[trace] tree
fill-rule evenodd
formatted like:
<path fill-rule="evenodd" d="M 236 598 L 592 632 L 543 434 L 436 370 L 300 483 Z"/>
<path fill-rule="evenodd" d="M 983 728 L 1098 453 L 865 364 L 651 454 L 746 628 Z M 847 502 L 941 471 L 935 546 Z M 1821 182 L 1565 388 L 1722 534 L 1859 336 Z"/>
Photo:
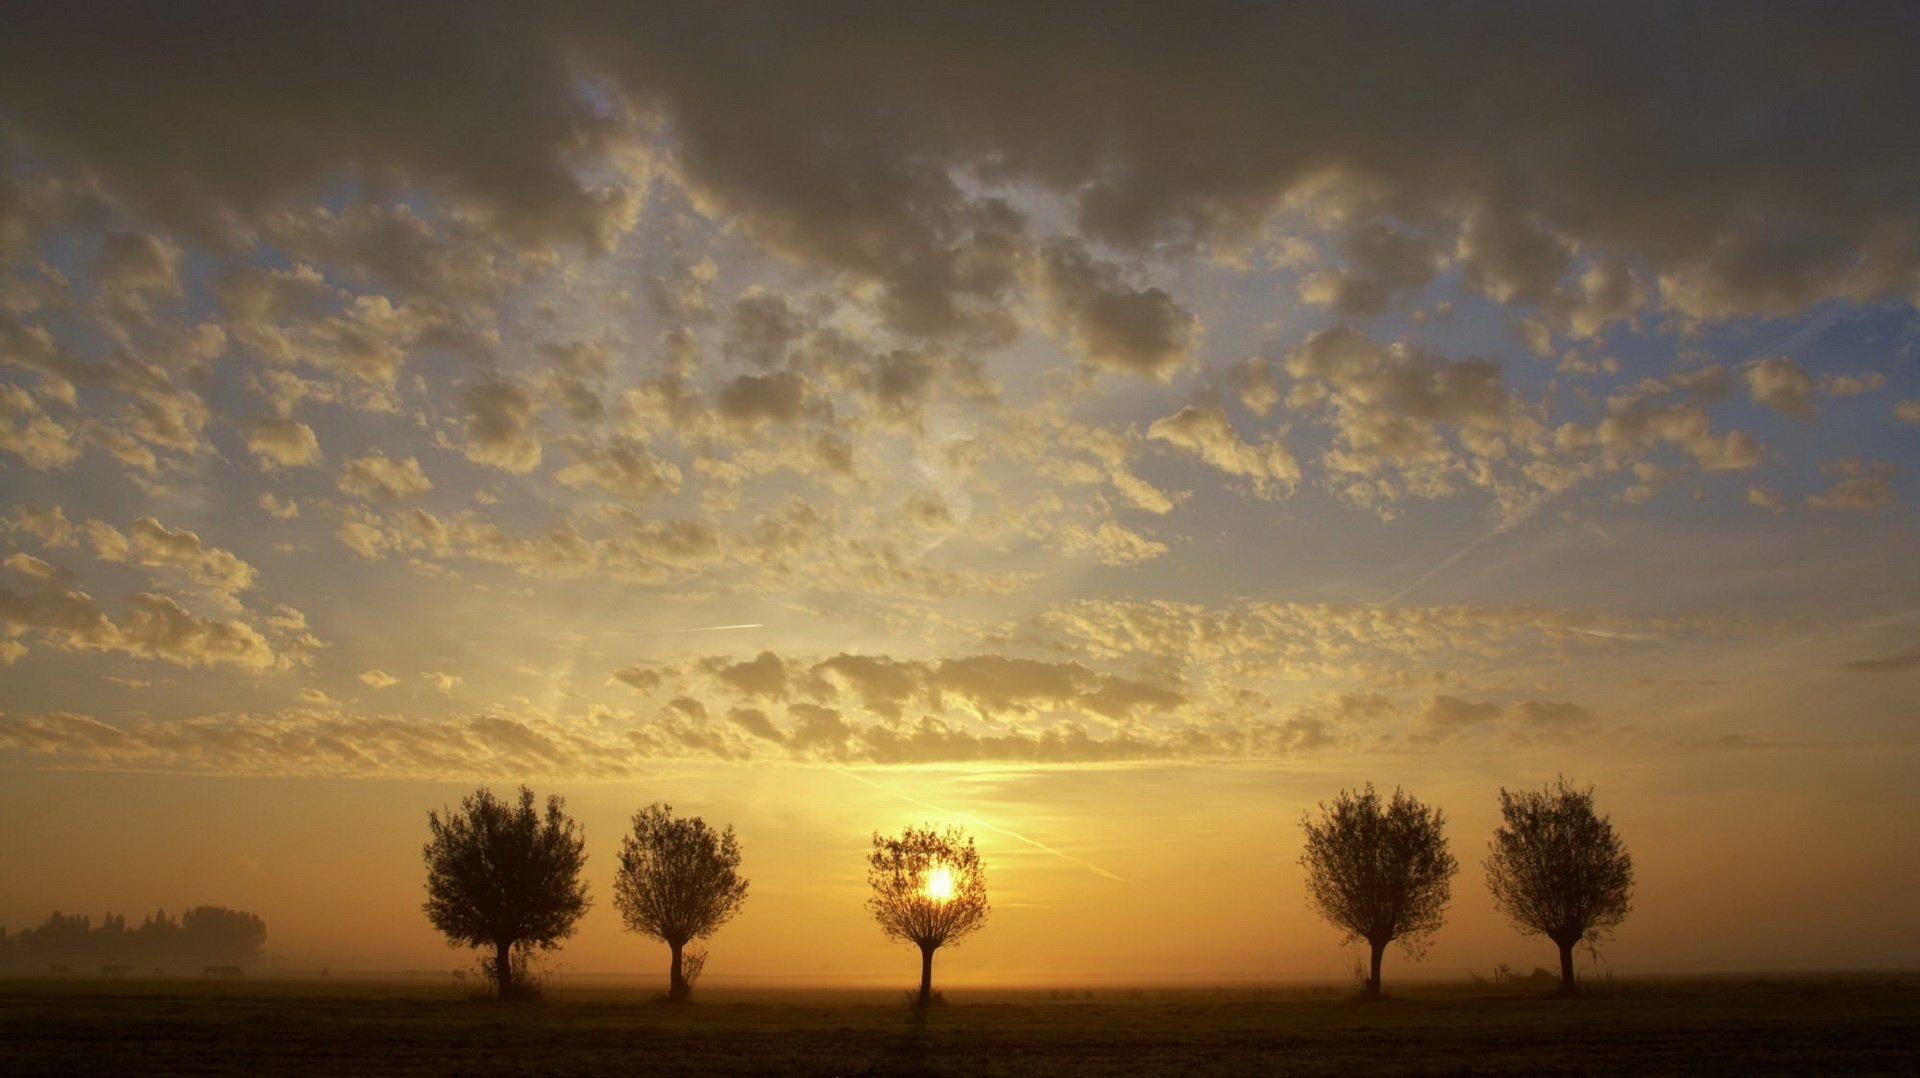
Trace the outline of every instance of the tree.
<path fill-rule="evenodd" d="M 874 833 L 869 862 L 869 882 L 872 893 L 866 905 L 888 938 L 918 945 L 922 959 L 918 1005 L 925 1006 L 932 1002 L 932 966 L 934 953 L 942 946 L 955 945 L 982 926 L 990 910 L 986 892 L 984 870 L 973 839 L 957 826 L 937 830 L 931 824 L 923 828 L 906 827 L 897 838 Z"/>
<path fill-rule="evenodd" d="M 1500 792 L 1503 825 L 1495 832 L 1486 864 L 1487 881 L 1496 905 L 1522 932 L 1543 934 L 1559 946 L 1562 992 L 1574 993 L 1573 947 L 1583 940 L 1596 944 L 1630 912 L 1633 875 L 1631 860 L 1608 818 L 1595 814 L 1593 788 L 1574 789 L 1562 778 L 1540 791 Z"/>
<path fill-rule="evenodd" d="M 615 885 L 615 901 L 629 930 L 663 940 L 670 948 L 669 1001 L 684 1002 L 690 998 L 691 980 L 683 965 L 683 950 L 690 941 L 706 938 L 737 913 L 747 894 L 749 881 L 738 874 L 742 855 L 732 827 L 716 833 L 700 817 L 674 819 L 670 805 L 655 803 L 635 814 L 632 833 L 623 839 Z"/>
<path fill-rule="evenodd" d="M 1369 783 L 1363 791 L 1343 790 L 1332 803 L 1322 802 L 1320 819 L 1303 816 L 1306 845 L 1300 862 L 1307 871 L 1308 896 L 1321 915 L 1346 933 L 1345 940 L 1366 940 L 1372 953 L 1366 992 L 1371 998 L 1380 995 L 1382 955 L 1388 943 L 1398 939 L 1409 955 L 1418 957 L 1441 923 L 1450 895 L 1450 880 L 1458 865 L 1447 849 L 1441 810 L 1429 808 L 1398 788 L 1385 804 Z"/>
<path fill-rule="evenodd" d="M 585 861 L 584 836 L 576 822 L 565 814 L 563 798 L 549 796 L 543 818 L 536 810 L 534 792 L 522 786 L 516 804 L 500 800 L 484 787 L 463 799 L 460 811 L 429 812 L 430 838 L 423 851 L 428 871 L 425 911 L 432 924 L 449 937 L 449 946 L 494 947 L 490 970 L 503 1000 L 525 993 L 514 984 L 513 950 L 537 946 L 548 950 L 570 935 L 591 903 L 581 874 Z"/>
<path fill-rule="evenodd" d="M 253 914 L 221 907 L 204 905 L 189 909 L 181 918 L 180 925 L 186 949 L 201 961 L 236 965 L 256 960 L 267 936 L 265 922 Z M 124 917 L 102 927 L 124 932 Z"/>

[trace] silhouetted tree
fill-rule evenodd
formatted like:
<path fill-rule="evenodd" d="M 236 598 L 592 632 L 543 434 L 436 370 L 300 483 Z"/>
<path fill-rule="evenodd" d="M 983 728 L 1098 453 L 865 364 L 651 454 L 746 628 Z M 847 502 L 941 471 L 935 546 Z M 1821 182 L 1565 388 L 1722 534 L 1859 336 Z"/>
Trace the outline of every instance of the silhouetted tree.
<path fill-rule="evenodd" d="M 1596 943 L 1631 912 L 1632 861 L 1607 817 L 1595 815 L 1593 788 L 1572 789 L 1563 778 L 1541 791 L 1499 792 L 1504 823 L 1495 833 L 1486 865 L 1487 881 L 1496 905 L 1522 932 L 1544 934 L 1559 947 L 1562 992 L 1576 991 L 1572 948 L 1583 940 Z"/>
<path fill-rule="evenodd" d="M 930 825 L 923 828 L 906 827 L 897 838 L 874 834 L 869 861 L 869 881 L 872 893 L 866 905 L 888 938 L 914 943 L 921 950 L 922 964 L 918 1005 L 925 1006 L 932 1002 L 932 967 L 934 952 L 942 946 L 956 944 L 982 926 L 989 912 L 983 867 L 972 838 L 957 826 L 938 831 Z"/>
<path fill-rule="evenodd" d="M 423 851 L 428 871 L 426 913 L 433 925 L 448 936 L 450 945 L 494 946 L 491 970 L 502 999 L 515 997 L 513 948 L 550 947 L 570 935 L 590 903 L 582 876 L 584 837 L 576 823 L 564 813 L 562 797 L 548 797 L 544 819 L 536 810 L 534 792 L 522 786 L 516 805 L 495 798 L 486 787 L 463 799 L 460 811 L 429 812 L 430 838 Z"/>
<path fill-rule="evenodd" d="M 180 926 L 186 948 L 191 954 L 223 964 L 237 965 L 257 958 L 266 938 L 266 926 L 258 916 L 242 911 L 215 906 L 204 905 L 190 909 L 182 915 Z M 124 931 L 124 918 L 120 918 L 118 924 Z"/>
<path fill-rule="evenodd" d="M 632 833 L 623 839 L 615 885 L 615 901 L 629 930 L 663 940 L 670 948 L 669 1000 L 684 1003 L 691 994 L 691 978 L 683 965 L 683 951 L 688 942 L 707 937 L 738 912 L 750 884 L 737 873 L 742 858 L 732 826 L 716 833 L 699 817 L 675 819 L 670 805 L 656 803 L 635 814 Z"/>
<path fill-rule="evenodd" d="M 1382 956 L 1387 944 L 1397 939 L 1409 954 L 1418 957 L 1432 934 L 1440 927 L 1450 895 L 1450 880 L 1458 865 L 1447 850 L 1441 810 L 1431 809 L 1398 788 L 1385 804 L 1369 783 L 1363 791 L 1344 790 L 1330 803 L 1322 801 L 1320 819 L 1303 816 L 1306 845 L 1300 861 L 1306 871 L 1310 900 L 1323 917 L 1346 933 L 1346 940 L 1366 940 L 1372 953 L 1366 993 L 1376 998 L 1380 993 Z"/>

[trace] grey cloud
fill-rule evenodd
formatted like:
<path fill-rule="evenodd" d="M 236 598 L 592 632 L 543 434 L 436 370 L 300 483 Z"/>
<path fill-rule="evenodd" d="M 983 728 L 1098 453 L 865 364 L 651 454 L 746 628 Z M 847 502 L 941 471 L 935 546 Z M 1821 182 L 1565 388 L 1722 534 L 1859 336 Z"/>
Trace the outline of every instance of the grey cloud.
<path fill-rule="evenodd" d="M 1906 651 L 1868 659 L 1853 660 L 1841 664 L 1843 669 L 1861 673 L 1878 673 L 1895 672 L 1920 668 L 1920 648 L 1915 648 Z"/>
<path fill-rule="evenodd" d="M 1499 704 L 1484 702 L 1476 703 L 1445 695 L 1432 696 L 1415 721 L 1414 734 L 1416 740 L 1438 742 L 1449 740 L 1462 733 L 1497 721 L 1505 711 Z"/>
<path fill-rule="evenodd" d="M 1600 721 L 1594 711 L 1582 705 L 1567 701 L 1526 700 L 1519 703 L 1512 709 L 1510 731 L 1515 740 L 1525 743 L 1540 741 L 1567 741 L 1591 733 Z"/>
<path fill-rule="evenodd" d="M 800 341 L 809 328 L 809 320 L 780 293 L 756 287 L 750 289 L 732 304 L 727 317 L 724 353 L 728 359 L 764 369 L 779 367 L 786 360 L 788 350 Z"/>
<path fill-rule="evenodd" d="M 824 405 L 815 398 L 810 384 L 804 376 L 791 371 L 777 371 L 764 375 L 742 375 L 723 385 L 717 397 L 717 412 L 724 420 L 740 429 L 750 430 L 768 424 L 789 424 L 797 422 Z"/>
<path fill-rule="evenodd" d="M 1116 245 L 1237 244 L 1288 199 L 1455 232 L 1462 263 L 1485 291 L 1521 302 L 1544 302 L 1572 287 L 1586 264 L 1637 263 L 1669 304 L 1695 317 L 1790 313 L 1828 298 L 1912 297 L 1920 264 L 1916 206 L 1914 24 L 1897 5 L 1851 5 L 1810 20 L 1794 8 L 1758 12 L 1627 3 L 1568 10 L 1499 4 L 1470 19 L 1442 10 L 1362 3 L 1326 9 L 1206 3 L 1173 7 L 929 4 L 881 21 L 859 4 L 827 12 L 758 5 L 599 4 L 585 1 L 529 8 L 366 5 L 254 18 L 220 2 L 184 12 L 58 4 L 16 13 L 0 61 L 0 109 L 35 156 L 89 170 L 143 206 L 211 228 L 248 218 L 341 172 L 436 189 L 524 241 L 600 243 L 632 219 L 633 181 L 585 182 L 626 161 L 627 105 L 668 125 L 677 169 L 699 204 L 741 220 L 760 242 L 812 264 L 883 284 L 886 316 L 908 332 L 947 332 L 995 319 L 1020 272 L 1023 222 L 955 180 L 957 174 L 1038 186 L 1071 198 L 1084 231 Z"/>
<path fill-rule="evenodd" d="M 1041 289 L 1060 333 L 1084 363 L 1099 368 L 1165 380 L 1189 362 L 1189 348 L 1198 328 L 1198 320 L 1160 288 L 1136 289 L 1125 283 L 1116 267 L 1093 259 L 1078 242 L 1056 241 L 1044 247 L 1041 260 Z"/>
<path fill-rule="evenodd" d="M 1395 227 L 1383 221 L 1367 220 L 1351 225 L 1340 238 L 1351 265 L 1351 269 L 1318 271 L 1303 278 L 1300 290 L 1303 300 L 1329 306 L 1342 317 L 1368 317 L 1384 313 L 1391 303 L 1427 285 L 1445 261 L 1437 248 L 1425 237 Z"/>
<path fill-rule="evenodd" d="M 460 403 L 465 411 L 464 428 L 467 440 L 462 450 L 470 460 L 516 474 L 530 472 L 542 460 L 542 447 L 534 428 L 536 403 L 532 394 L 522 385 L 506 379 L 495 379 L 471 386 L 460 394 Z"/>
<path fill-rule="evenodd" d="M 374 5 L 258 15 L 243 4 L 213 3 L 186 14 L 128 4 L 46 7 L 17 12 L 0 57 L 0 108 L 38 152 L 94 171 L 151 210 L 216 233 L 312 185 L 337 168 L 355 168 L 368 182 L 410 182 L 438 187 L 485 213 L 498 226 L 527 240 L 577 240 L 595 245 L 630 212 L 630 195 L 588 188 L 570 167 L 581 152 L 606 143 L 613 132 L 579 93 L 553 30 L 510 15 L 430 2 L 400 9 Z"/>
<path fill-rule="evenodd" d="M 639 501 L 653 495 L 679 492 L 683 475 L 677 465 L 654 455 L 644 443 L 634 439 L 617 438 L 606 446 L 579 450 L 577 462 L 557 471 L 555 478 L 568 487 L 597 486 L 626 501 Z"/>

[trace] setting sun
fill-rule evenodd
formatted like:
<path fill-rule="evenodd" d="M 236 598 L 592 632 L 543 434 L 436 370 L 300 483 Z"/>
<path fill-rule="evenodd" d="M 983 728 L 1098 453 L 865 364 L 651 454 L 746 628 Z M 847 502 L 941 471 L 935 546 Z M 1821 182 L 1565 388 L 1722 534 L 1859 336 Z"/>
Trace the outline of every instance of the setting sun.
<path fill-rule="evenodd" d="M 925 894 L 935 902 L 948 902 L 954 897 L 955 885 L 953 873 L 950 867 L 943 865 L 935 865 L 928 873 L 924 887 Z"/>

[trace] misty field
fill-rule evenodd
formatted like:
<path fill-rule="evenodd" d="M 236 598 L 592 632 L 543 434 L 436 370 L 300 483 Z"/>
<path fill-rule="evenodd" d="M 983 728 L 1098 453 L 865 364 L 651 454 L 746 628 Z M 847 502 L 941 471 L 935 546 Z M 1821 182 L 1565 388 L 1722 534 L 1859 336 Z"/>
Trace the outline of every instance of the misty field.
<path fill-rule="evenodd" d="M 709 991 L 688 1008 L 661 1005 L 642 989 L 564 986 L 536 1005 L 503 1005 L 470 998 L 459 989 L 410 983 L 0 980 L 0 1074 L 492 1074 L 729 1073 L 1007 1075 L 1036 1073 L 1559 1074 L 1914 1073 L 1920 1065 L 1920 976 L 1784 977 L 1630 981 L 1602 994 L 1569 1001 L 1521 987 L 1400 985 L 1388 1000 L 1367 1004 L 1335 988 L 953 992 L 949 1004 L 918 1013 L 893 992 Z"/>

